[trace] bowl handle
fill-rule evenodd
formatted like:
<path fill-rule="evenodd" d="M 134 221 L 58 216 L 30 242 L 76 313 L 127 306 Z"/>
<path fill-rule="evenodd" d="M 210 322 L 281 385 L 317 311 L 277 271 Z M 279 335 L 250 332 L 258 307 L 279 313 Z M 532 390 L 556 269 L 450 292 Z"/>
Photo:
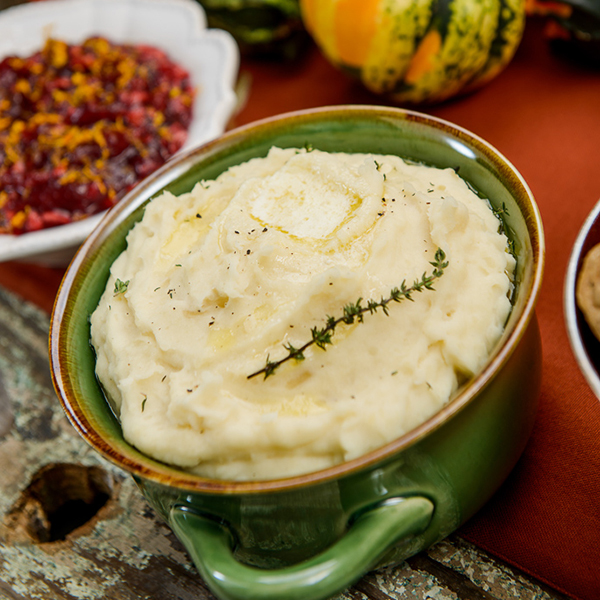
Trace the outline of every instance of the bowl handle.
<path fill-rule="evenodd" d="M 318 555 L 295 565 L 271 570 L 252 567 L 238 562 L 233 555 L 234 539 L 228 527 L 211 517 L 202 515 L 185 506 L 176 506 L 171 509 L 169 521 L 175 533 L 183 543 L 203 578 L 216 596 L 222 600 L 315 600 L 327 598 L 351 585 L 376 564 L 386 551 L 399 540 L 424 531 L 430 522 L 434 509 L 432 502 L 424 497 L 391 498 L 363 513 L 353 522 L 344 536 Z"/>

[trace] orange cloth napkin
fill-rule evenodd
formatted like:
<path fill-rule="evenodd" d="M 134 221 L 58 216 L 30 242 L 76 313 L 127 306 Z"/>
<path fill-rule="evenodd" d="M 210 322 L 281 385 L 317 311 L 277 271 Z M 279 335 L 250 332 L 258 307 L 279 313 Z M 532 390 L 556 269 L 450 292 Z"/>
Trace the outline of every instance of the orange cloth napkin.
<path fill-rule="evenodd" d="M 528 25 L 525 38 L 513 62 L 499 78 L 478 94 L 435 110 L 435 114 L 456 122 L 480 135 L 498 148 L 520 171 L 530 186 L 539 206 L 544 223 L 547 247 L 545 276 L 537 311 L 541 330 L 544 361 L 540 407 L 532 437 L 519 464 L 496 495 L 460 532 L 463 537 L 568 595 L 579 600 L 598 600 L 600 596 L 600 405 L 580 373 L 570 348 L 563 315 L 563 286 L 569 256 L 577 234 L 585 218 L 600 197 L 600 71 L 572 63 L 552 54 L 542 35 L 541 26 Z"/>

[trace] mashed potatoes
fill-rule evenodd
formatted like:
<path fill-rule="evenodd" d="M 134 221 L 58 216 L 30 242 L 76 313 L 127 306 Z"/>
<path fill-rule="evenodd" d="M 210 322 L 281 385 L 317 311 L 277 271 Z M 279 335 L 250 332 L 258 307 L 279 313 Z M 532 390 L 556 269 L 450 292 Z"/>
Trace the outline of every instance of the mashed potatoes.
<path fill-rule="evenodd" d="M 147 455 L 208 477 L 242 480 L 280 478 L 321 469 L 366 453 L 416 427 L 446 404 L 459 385 L 482 367 L 500 336 L 511 308 L 510 299 L 515 262 L 488 202 L 478 197 L 452 169 L 443 170 L 410 164 L 397 157 L 273 148 L 267 156 L 232 168 L 213 181 L 200 181 L 192 192 L 176 197 L 166 192 L 147 206 L 143 219 L 129 232 L 127 248 L 113 264 L 105 293 L 91 319 L 92 342 L 97 354 L 97 374 L 120 419 L 126 439 Z M 290 344 L 297 348 L 311 339 L 311 328 L 324 326 L 327 316 L 338 317 L 346 304 L 389 297 L 391 289 L 431 273 L 437 247 L 444 251 L 449 265 L 433 287 L 389 307 L 389 313 L 364 314 L 364 322 L 338 326 L 326 352 L 315 345 L 306 348 L 304 361 L 288 360 L 269 378 L 247 376 L 287 355 Z"/>

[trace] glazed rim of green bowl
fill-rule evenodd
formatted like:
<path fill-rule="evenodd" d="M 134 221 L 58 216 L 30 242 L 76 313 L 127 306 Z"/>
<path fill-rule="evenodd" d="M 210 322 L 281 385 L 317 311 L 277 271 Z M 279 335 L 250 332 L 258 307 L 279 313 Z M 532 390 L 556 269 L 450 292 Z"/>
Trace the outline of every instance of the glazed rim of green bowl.
<path fill-rule="evenodd" d="M 294 488 L 345 476 L 376 464 L 409 447 L 441 426 L 472 401 L 508 360 L 532 319 L 541 284 L 544 264 L 544 240 L 541 216 L 529 188 L 517 170 L 495 149 L 481 138 L 447 121 L 405 109 L 369 106 L 334 106 L 283 114 L 235 129 L 204 145 L 179 156 L 141 183 L 110 211 L 77 252 L 62 281 L 52 314 L 49 343 L 51 368 L 55 388 L 68 418 L 85 440 L 103 456 L 135 476 L 180 489 L 205 493 L 253 493 Z M 166 188 L 176 194 L 188 191 L 198 179 L 212 179 L 229 166 L 266 153 L 272 145 L 301 147 L 308 144 L 327 151 L 389 153 L 436 166 L 458 168 L 461 176 L 498 208 L 506 202 L 505 228 L 514 245 L 517 261 L 516 290 L 513 309 L 502 337 L 484 369 L 455 395 L 448 404 L 424 423 L 397 439 L 367 454 L 324 470 L 283 479 L 260 481 L 231 481 L 208 479 L 159 462 L 141 453 L 123 439 L 120 426 L 103 395 L 94 373 L 94 358 L 89 339 L 89 318 L 105 286 L 110 265 L 125 246 L 125 234 L 141 216 L 144 204 Z"/>

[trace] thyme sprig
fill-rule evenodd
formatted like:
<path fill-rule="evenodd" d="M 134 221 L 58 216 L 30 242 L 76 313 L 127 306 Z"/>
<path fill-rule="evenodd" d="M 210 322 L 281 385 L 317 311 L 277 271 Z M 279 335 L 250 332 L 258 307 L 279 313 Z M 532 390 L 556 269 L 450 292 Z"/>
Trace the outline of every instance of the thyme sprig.
<path fill-rule="evenodd" d="M 387 317 L 389 313 L 389 303 L 394 302 L 400 303 L 403 299 L 413 301 L 412 294 L 426 290 L 434 290 L 433 283 L 442 276 L 448 264 L 445 253 L 442 249 L 438 248 L 435 254 L 435 260 L 430 262 L 434 268 L 431 274 L 423 273 L 421 280 L 416 280 L 409 288 L 404 280 L 401 285 L 392 289 L 388 297 L 382 297 L 380 301 L 370 300 L 363 306 L 363 299 L 359 298 L 355 303 L 350 303 L 344 306 L 342 315 L 338 317 L 326 316 L 325 325 L 320 328 L 315 326 L 311 330 L 311 339 L 298 348 L 289 343 L 283 345 L 288 354 L 277 361 L 271 361 L 269 354 L 264 367 L 247 376 L 248 380 L 262 374 L 265 379 L 274 374 L 278 367 L 288 361 L 293 359 L 299 362 L 305 359 L 304 351 L 313 344 L 325 351 L 332 342 L 332 338 L 338 325 L 343 324 L 349 325 L 355 322 L 363 323 L 365 313 L 374 314 L 380 309 Z"/>

